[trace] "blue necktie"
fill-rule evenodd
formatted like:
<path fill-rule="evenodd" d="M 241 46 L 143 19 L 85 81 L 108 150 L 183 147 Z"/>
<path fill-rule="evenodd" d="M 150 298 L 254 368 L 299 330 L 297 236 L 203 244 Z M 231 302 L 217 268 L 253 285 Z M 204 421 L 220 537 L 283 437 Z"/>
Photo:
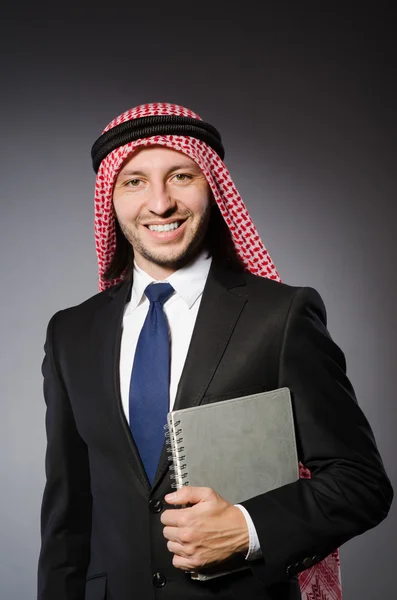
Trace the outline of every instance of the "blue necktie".
<path fill-rule="evenodd" d="M 152 485 L 165 439 L 164 430 L 169 404 L 170 364 L 170 348 L 168 323 L 162 306 L 175 291 L 169 283 L 149 284 L 144 291 L 150 302 L 148 313 L 140 333 L 136 349 L 130 383 L 129 402 L 129 408 L 130 428 L 149 480 Z"/>

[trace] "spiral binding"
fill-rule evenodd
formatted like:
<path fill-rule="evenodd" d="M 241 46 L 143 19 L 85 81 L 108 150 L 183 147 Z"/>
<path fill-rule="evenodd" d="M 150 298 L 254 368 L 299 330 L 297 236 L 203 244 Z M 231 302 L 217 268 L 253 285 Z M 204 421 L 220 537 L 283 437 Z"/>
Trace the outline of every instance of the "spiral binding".
<path fill-rule="evenodd" d="M 180 419 L 173 424 L 171 430 L 168 424 L 164 425 L 167 455 L 169 463 L 171 486 L 174 490 L 189 485 L 187 465 L 185 462 L 186 456 L 184 452 L 182 428 L 180 426 Z"/>

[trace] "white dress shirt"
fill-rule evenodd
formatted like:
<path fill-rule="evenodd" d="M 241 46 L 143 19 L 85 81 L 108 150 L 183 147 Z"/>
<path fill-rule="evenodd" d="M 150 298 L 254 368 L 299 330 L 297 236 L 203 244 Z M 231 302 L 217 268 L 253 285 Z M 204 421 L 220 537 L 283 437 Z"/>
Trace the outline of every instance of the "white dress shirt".
<path fill-rule="evenodd" d="M 175 291 L 172 295 L 164 304 L 164 310 L 169 325 L 171 344 L 170 387 L 170 411 L 173 407 L 178 385 L 182 372 L 190 343 L 204 288 L 211 264 L 211 258 L 207 256 L 207 252 L 203 251 L 191 263 L 175 272 L 164 280 L 172 285 Z M 132 368 L 138 338 L 149 308 L 150 303 L 144 293 L 145 288 L 152 282 L 157 283 L 154 279 L 141 269 L 134 263 L 133 283 L 130 301 L 126 304 L 123 319 L 120 358 L 120 387 L 123 410 L 129 423 L 129 391 Z M 236 505 L 244 513 L 249 531 L 249 549 L 245 559 L 252 560 L 261 556 L 260 546 L 255 527 L 247 510 L 242 505 Z"/>

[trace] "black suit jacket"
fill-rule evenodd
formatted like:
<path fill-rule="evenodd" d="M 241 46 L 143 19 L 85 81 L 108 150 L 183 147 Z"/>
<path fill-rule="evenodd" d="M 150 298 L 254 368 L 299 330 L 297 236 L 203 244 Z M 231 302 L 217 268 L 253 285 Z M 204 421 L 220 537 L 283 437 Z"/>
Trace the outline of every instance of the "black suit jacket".
<path fill-rule="evenodd" d="M 215 598 L 219 600 L 258 599 L 298 600 L 300 595 L 296 574 L 321 559 L 350 538 L 376 525 L 386 516 L 393 494 L 368 423 L 358 405 L 346 374 L 344 355 L 327 333 L 325 310 L 321 299 L 314 289 L 292 287 L 243 272 L 233 272 L 212 264 L 175 401 L 175 409 L 285 386 L 291 388 L 300 460 L 312 471 L 313 479 L 299 481 L 243 502 L 254 521 L 264 558 L 250 563 L 250 569 L 206 583 L 191 581 L 185 573 L 173 567 L 160 520 L 161 511 L 167 508 L 162 497 L 171 490 L 165 447 L 152 489 L 149 485 L 122 409 L 119 385 L 119 355 L 123 312 L 132 284 L 127 281 L 76 306 L 55 314 L 48 327 L 43 366 L 48 444 L 46 458 L 47 481 L 42 506 L 42 539 L 38 583 L 40 600 L 194 600 Z"/>

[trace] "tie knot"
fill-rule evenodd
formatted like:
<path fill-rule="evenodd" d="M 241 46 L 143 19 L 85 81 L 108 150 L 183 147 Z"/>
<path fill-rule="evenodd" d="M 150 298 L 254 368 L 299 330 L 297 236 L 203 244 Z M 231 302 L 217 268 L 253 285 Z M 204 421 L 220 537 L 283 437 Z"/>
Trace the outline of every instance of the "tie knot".
<path fill-rule="evenodd" d="M 174 288 L 168 283 L 160 283 L 156 284 L 149 284 L 146 288 L 144 292 L 146 296 L 150 302 L 159 302 L 163 305 L 170 297 L 174 291 Z"/>

